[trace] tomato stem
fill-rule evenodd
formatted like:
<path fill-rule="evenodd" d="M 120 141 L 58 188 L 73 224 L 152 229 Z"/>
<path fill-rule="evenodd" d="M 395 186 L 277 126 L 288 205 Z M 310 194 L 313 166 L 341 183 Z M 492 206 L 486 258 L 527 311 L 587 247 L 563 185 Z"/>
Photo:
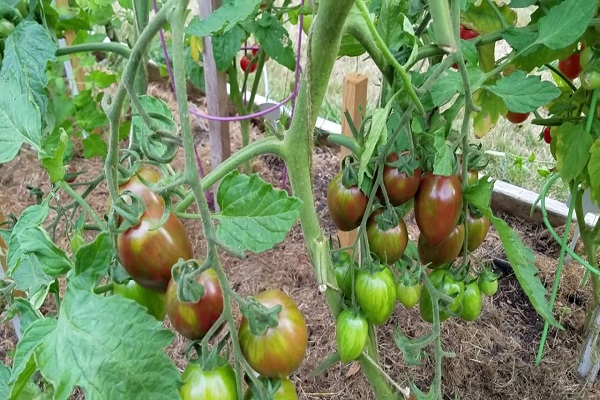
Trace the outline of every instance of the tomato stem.
<path fill-rule="evenodd" d="M 107 43 L 101 42 L 97 43 L 87 43 L 68 46 L 57 49 L 56 54 L 58 57 L 72 54 L 82 52 L 88 53 L 93 52 L 99 52 L 112 53 L 117 54 L 125 58 L 130 58 L 131 50 L 126 46 L 119 43 L 109 42 Z"/>
<path fill-rule="evenodd" d="M 100 228 L 101 226 L 103 230 L 106 229 L 106 224 L 81 196 L 81 195 L 74 190 L 67 182 L 63 181 L 58 181 L 57 185 L 71 196 L 86 212 L 94 221 Z"/>
<path fill-rule="evenodd" d="M 436 35 L 437 44 L 441 49 L 447 53 L 452 53 L 460 50 L 456 36 L 452 27 L 451 15 L 448 3 L 448 0 L 429 0 L 429 10 Z M 460 12 L 458 16 L 460 18 Z"/>

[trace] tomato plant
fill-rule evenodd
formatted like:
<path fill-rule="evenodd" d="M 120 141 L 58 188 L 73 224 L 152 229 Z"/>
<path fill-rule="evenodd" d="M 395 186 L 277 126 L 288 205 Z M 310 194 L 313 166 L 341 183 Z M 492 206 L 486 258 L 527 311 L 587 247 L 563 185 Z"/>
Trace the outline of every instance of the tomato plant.
<path fill-rule="evenodd" d="M 277 318 L 277 326 L 268 328 L 263 335 L 255 335 L 252 331 L 247 318 L 243 317 L 239 330 L 239 338 L 241 351 L 251 367 L 262 375 L 271 378 L 285 378 L 299 368 L 306 353 L 308 334 L 306 323 L 304 318 L 293 299 L 288 296 L 280 290 L 274 289 L 258 293 L 254 298 L 266 307 L 282 306 L 282 308 Z"/>
<path fill-rule="evenodd" d="M 462 209 L 462 190 L 460 181 L 456 175 L 442 176 L 428 173 L 424 175 L 415 199 L 414 211 L 417 224 L 421 234 L 433 246 L 438 246 L 449 236 L 455 228 L 459 220 Z"/>
<path fill-rule="evenodd" d="M 328 186 L 327 197 L 327 203 L 329 212 L 332 220 L 336 227 L 343 231 L 350 231 L 356 228 L 360 225 L 363 216 L 367 207 L 368 199 L 358 186 L 353 186 L 347 187 L 343 185 L 342 172 L 337 173 Z"/>
<path fill-rule="evenodd" d="M 133 280 L 129 280 L 128 282 L 122 284 L 114 283 L 113 288 L 114 293 L 129 299 L 133 300 L 142 306 L 146 308 L 148 313 L 153 316 L 158 320 L 162 321 L 166 314 L 166 300 L 164 294 L 148 290 Z"/>
<path fill-rule="evenodd" d="M 341 312 L 338 316 L 336 324 L 336 340 L 338 353 L 342 362 L 347 363 L 359 357 L 366 344 L 368 333 L 368 320 L 358 312 L 347 309 Z"/>
<path fill-rule="evenodd" d="M 180 395 L 182 400 L 237 400 L 238 396 L 236 380 L 236 375 L 231 365 L 227 363 L 214 369 L 205 371 L 198 363 L 189 363 L 184 370 L 181 377 L 183 384 L 179 390 Z"/>
<path fill-rule="evenodd" d="M 369 271 L 359 270 L 356 277 L 355 289 L 357 302 L 369 321 L 375 325 L 382 325 L 389 319 L 394 309 L 396 301 L 396 290 L 394 276 L 388 266 L 380 265 L 381 270 L 372 273 Z"/>
<path fill-rule="evenodd" d="M 166 309 L 169 319 L 175 330 L 187 339 L 196 340 L 202 339 L 211 327 L 217 322 L 223 311 L 223 297 L 216 272 L 211 268 L 199 274 L 196 281 L 204 287 L 204 293 L 198 302 L 183 302 L 178 299 L 177 292 L 177 285 L 172 279 L 169 283 L 166 293 Z"/>

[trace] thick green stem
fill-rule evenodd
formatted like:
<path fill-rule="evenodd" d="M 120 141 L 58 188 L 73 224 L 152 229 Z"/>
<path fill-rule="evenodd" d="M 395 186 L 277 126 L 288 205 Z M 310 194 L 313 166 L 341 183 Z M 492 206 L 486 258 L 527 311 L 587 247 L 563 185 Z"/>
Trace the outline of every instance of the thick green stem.
<path fill-rule="evenodd" d="M 353 18 L 347 20 L 345 28 L 345 32 L 351 35 L 361 43 L 366 48 L 367 52 L 380 71 L 381 71 L 389 84 L 393 84 L 394 74 L 393 68 L 391 68 L 384 55 L 373 38 L 369 29 L 365 23 L 360 23 Z"/>
<path fill-rule="evenodd" d="M 125 58 L 129 58 L 131 51 L 128 47 L 119 43 L 115 43 L 111 42 L 107 43 L 102 42 L 98 43 L 89 43 L 74 45 L 57 49 L 56 54 L 58 56 L 62 56 L 76 53 L 81 52 L 93 52 L 98 51 L 118 54 Z"/>
<path fill-rule="evenodd" d="M 319 269 L 322 232 L 314 204 L 311 175 L 311 165 L 313 145 L 313 128 L 327 88 L 329 78 L 339 49 L 344 23 L 354 2 L 350 0 L 321 0 L 319 14 L 327 16 L 326 20 L 318 17 L 313 24 L 308 46 L 306 72 L 299 93 L 291 126 L 284 139 L 286 145 L 285 156 L 291 185 L 295 196 L 299 197 L 303 203 L 300 220 L 309 254 L 315 268 Z M 360 363 L 369 382 L 372 386 L 377 399 L 393 398 L 392 390 L 380 373 L 370 374 L 368 361 L 364 360 Z M 331 310 L 336 310 L 339 306 L 340 296 L 338 292 L 328 288 L 325 292 L 325 298 Z"/>

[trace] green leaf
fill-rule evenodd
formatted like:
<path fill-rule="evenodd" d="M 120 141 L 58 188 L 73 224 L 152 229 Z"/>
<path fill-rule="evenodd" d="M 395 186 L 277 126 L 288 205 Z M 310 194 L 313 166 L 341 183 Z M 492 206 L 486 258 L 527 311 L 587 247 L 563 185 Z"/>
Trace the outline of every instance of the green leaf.
<path fill-rule="evenodd" d="M 44 221 L 48 214 L 49 210 L 47 203 L 43 203 L 42 205 L 36 205 L 26 208 L 19 217 L 11 233 L 8 247 L 7 266 L 10 270 L 16 266 L 19 260 L 24 255 L 19 240 L 19 235 L 24 231 L 39 225 Z"/>
<path fill-rule="evenodd" d="M 96 134 L 91 134 L 82 141 L 84 149 L 83 154 L 84 158 L 89 159 L 95 157 L 101 157 L 103 160 L 106 155 L 108 151 L 108 147 L 100 135 Z"/>
<path fill-rule="evenodd" d="M 566 47 L 574 42 L 584 33 L 593 17 L 597 6 L 597 0 L 565 0 L 549 10 L 548 14 L 538 21 L 539 33 L 537 42 L 542 44 L 553 50 L 557 50 Z"/>
<path fill-rule="evenodd" d="M 40 154 L 42 166 L 48 171 L 52 183 L 58 182 L 64 178 L 65 173 L 65 169 L 63 161 L 69 138 L 66 132 L 62 128 L 54 134 L 47 136 L 44 140 Z"/>
<path fill-rule="evenodd" d="M 556 147 L 557 168 L 560 175 L 564 182 L 569 182 L 579 175 L 584 169 L 590 157 L 590 149 L 593 143 L 593 140 L 590 134 L 585 132 L 583 125 L 567 122 L 556 128 L 552 131 L 553 140 L 557 140 Z"/>
<path fill-rule="evenodd" d="M 434 145 L 437 150 L 434 161 L 434 166 L 433 173 L 437 175 L 448 176 L 452 174 L 453 170 L 454 151 L 451 147 L 446 141 L 442 130 L 438 130 L 435 134 L 435 138 Z"/>
<path fill-rule="evenodd" d="M 433 84 L 430 90 L 431 95 L 434 105 L 439 107 L 450 101 L 456 94 L 461 92 L 464 90 L 461 76 L 459 73 L 452 71 L 444 71 L 441 75 Z"/>
<path fill-rule="evenodd" d="M 388 48 L 389 48 L 397 51 L 404 42 L 402 38 L 404 31 L 403 23 L 404 17 L 408 10 L 408 2 L 400 0 L 383 0 L 380 13 L 377 22 L 377 29 Z"/>
<path fill-rule="evenodd" d="M 191 35 L 202 37 L 213 35 L 227 31 L 233 28 L 236 24 L 245 20 L 256 13 L 258 7 L 262 0 L 235 0 L 222 6 L 213 12 L 212 14 L 202 21 L 198 18 L 194 18 L 187 27 L 185 32 Z"/>
<path fill-rule="evenodd" d="M 55 278 L 44 272 L 42 263 L 40 261 L 33 253 L 32 255 L 24 256 L 18 264 L 12 271 L 10 275 L 14 279 L 17 289 L 32 294 L 36 293 L 41 290 L 47 292 L 50 284 L 54 281 Z"/>
<path fill-rule="evenodd" d="M 9 386 L 8 386 L 10 378 L 11 372 L 10 368 L 5 365 L 1 363 L 0 364 L 0 398 L 4 399 L 8 399 L 10 393 Z"/>
<path fill-rule="evenodd" d="M 511 0 L 510 5 L 511 8 L 525 8 L 536 4 L 538 0 Z"/>
<path fill-rule="evenodd" d="M 194 86 L 202 91 L 205 91 L 205 87 L 204 72 L 203 67 L 201 63 L 197 63 L 193 58 L 189 47 L 186 47 L 185 52 L 185 61 L 186 75 L 190 81 Z"/>
<path fill-rule="evenodd" d="M 36 226 L 27 229 L 20 234 L 18 239 L 24 256 L 34 255 L 38 258 L 42 266 L 42 270 L 47 274 L 54 277 L 60 276 L 72 268 L 71 263 L 64 251 L 56 246 L 51 240 L 48 234 L 42 227 Z"/>
<path fill-rule="evenodd" d="M 232 61 L 236 56 L 240 49 L 240 46 L 246 37 L 246 31 L 238 25 L 236 25 L 230 30 L 221 34 L 216 35 L 212 37 L 213 51 L 216 67 L 221 71 L 225 71 L 230 66 Z"/>
<path fill-rule="evenodd" d="M 171 110 L 163 100 L 149 96 L 144 95 L 139 98 L 141 104 L 144 110 L 149 114 L 155 114 L 150 116 L 158 127 L 170 132 L 176 132 L 176 126 L 173 120 L 173 115 Z M 140 117 L 134 110 L 132 121 L 134 132 L 139 141 L 147 141 L 149 136 L 154 132 L 143 122 L 141 115 Z M 154 152 L 154 154 L 162 154 L 167 150 L 166 146 L 157 140 L 151 140 L 148 145 Z"/>
<path fill-rule="evenodd" d="M 593 188 L 600 188 L 600 139 L 597 139 L 592 145 L 590 149 L 590 159 L 588 165 L 588 171 L 590 178 L 590 186 Z"/>
<path fill-rule="evenodd" d="M 346 34 L 342 36 L 340 45 L 340 49 L 338 51 L 338 57 L 344 57 L 342 56 L 353 57 L 357 57 L 365 53 L 366 51 L 365 47 L 353 36 L 349 34 Z"/>
<path fill-rule="evenodd" d="M 20 297 L 14 299 L 14 302 L 11 306 L 11 308 L 5 318 L 6 321 L 10 320 L 18 314 L 20 318 L 19 320 L 20 324 L 20 329 L 22 333 L 27 329 L 30 324 L 37 320 L 42 318 L 42 314 L 33 307 L 32 303 L 25 299 Z"/>
<path fill-rule="evenodd" d="M 551 308 L 546 299 L 546 290 L 538 275 L 538 270 L 535 265 L 535 257 L 531 249 L 527 248 L 522 242 L 517 233 L 503 220 L 494 216 L 490 208 L 491 195 L 493 187 L 493 182 L 487 182 L 482 179 L 478 183 L 467 188 L 465 192 L 465 198 L 487 216 L 496 228 L 508 260 L 521 286 L 539 315 L 552 326 L 559 328 L 561 327 L 554 317 Z"/>
<path fill-rule="evenodd" d="M 502 32 L 502 38 L 515 50 L 519 51 L 535 43 L 538 36 L 538 33 L 526 28 L 518 28 L 510 27 Z"/>
<path fill-rule="evenodd" d="M 55 60 L 56 44 L 50 37 L 47 30 L 41 25 L 32 21 L 22 21 L 15 30 L 6 40 L 4 54 L 0 76 L 15 75 L 20 86 L 20 93 L 31 95 L 38 108 L 41 115 L 45 114 L 48 100 L 45 88 L 47 84 L 46 68 L 47 62 Z M 28 119 L 38 118 L 33 114 Z M 22 115 L 28 115 L 25 111 Z"/>
<path fill-rule="evenodd" d="M 90 278 L 89 287 L 91 289 L 99 278 L 107 272 L 112 258 L 112 243 L 109 235 L 106 231 L 100 234 L 91 242 L 82 246 L 77 252 L 75 256 L 75 275 L 82 275 L 85 271 Z"/>
<path fill-rule="evenodd" d="M 152 400 L 178 399 L 179 374 L 177 369 L 163 350 L 173 341 L 174 336 L 170 331 L 162 329 L 162 324 L 145 312 L 143 307 L 120 296 L 103 297 L 83 288 L 78 276 L 70 282 L 61 305 L 58 318 L 47 318 L 34 322 L 27 330 L 17 346 L 15 363 L 22 373 L 13 373 L 13 380 L 21 382 L 38 368 L 45 378 L 54 386 L 56 399 L 66 399 L 77 386 L 81 387 L 86 398 L 94 399 L 129 400 L 134 392 L 136 397 Z M 28 362 L 35 363 L 33 368 L 19 368 Z"/>
<path fill-rule="evenodd" d="M 502 78 L 493 86 L 484 86 L 484 88 L 502 98 L 508 110 L 515 112 L 522 113 L 531 112 L 557 98 L 560 94 L 560 90 L 552 83 L 548 81 L 542 81 L 540 76 L 527 76 L 525 72 L 521 71 L 516 71 L 509 76 Z"/>
<path fill-rule="evenodd" d="M 494 8 L 487 1 L 479 1 L 479 5 L 471 5 L 465 12 L 461 14 L 461 23 L 470 29 L 473 29 L 481 35 L 487 34 L 493 32 L 502 30 L 502 24 L 498 17 Z M 517 13 L 508 6 L 504 5 L 497 8 L 508 25 L 514 25 L 517 20 Z"/>
<path fill-rule="evenodd" d="M 360 158 L 360 164 L 358 174 L 358 180 L 359 186 L 361 186 L 369 167 L 369 162 L 378 144 L 385 143 L 387 139 L 387 118 L 391 102 L 390 102 L 386 108 L 376 108 L 373 112 L 369 133 L 366 136 L 366 142 Z"/>
<path fill-rule="evenodd" d="M 0 75 L 0 86 L 2 89 L 2 95 L 0 95 L 0 164 L 9 162 L 16 156 L 22 144 L 25 142 L 29 143 L 34 149 L 39 150 L 41 139 L 41 116 L 39 108 L 32 102 L 27 93 L 22 93 L 16 77 L 10 73 Z"/>
<path fill-rule="evenodd" d="M 282 26 L 281 22 L 270 14 L 262 14 L 262 18 L 256 21 L 256 26 L 254 34 L 258 39 L 261 46 L 270 57 L 277 62 L 294 72 L 296 62 L 294 50 L 292 46 L 292 42 L 286 29 Z"/>
<path fill-rule="evenodd" d="M 225 177 L 219 187 L 217 197 L 217 201 L 221 210 L 220 214 L 215 217 L 220 221 L 216 232 L 219 239 L 229 245 L 243 251 L 248 250 L 258 253 L 269 249 L 284 240 L 287 234 L 299 217 L 302 206 L 301 200 L 295 197 L 288 196 L 287 192 L 277 189 L 265 182 L 256 174 L 250 176 L 241 175 L 235 171 Z"/>
<path fill-rule="evenodd" d="M 103 71 L 98 70 L 94 70 L 87 75 L 87 78 L 93 82 L 98 88 L 103 89 L 107 88 L 113 84 L 117 82 L 117 75 L 107 73 Z"/>

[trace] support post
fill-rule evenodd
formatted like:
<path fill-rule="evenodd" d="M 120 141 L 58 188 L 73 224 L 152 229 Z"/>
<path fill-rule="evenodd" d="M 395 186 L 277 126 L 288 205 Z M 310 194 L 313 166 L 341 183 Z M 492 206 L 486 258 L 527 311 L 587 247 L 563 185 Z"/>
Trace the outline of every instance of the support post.
<path fill-rule="evenodd" d="M 207 105 L 207 110 L 210 115 L 221 116 L 228 116 L 227 76 L 225 72 L 218 71 L 215 63 L 212 45 L 210 37 L 205 37 L 203 45 L 204 74 Z M 209 138 L 211 153 L 211 160 L 212 168 L 215 168 L 231 155 L 229 122 L 211 121 L 209 125 Z M 205 19 L 215 10 L 221 6 L 221 0 L 198 0 L 199 4 L 200 20 Z M 213 192 L 215 209 L 219 208 L 216 201 L 216 196 L 218 184 L 216 184 Z"/>
<path fill-rule="evenodd" d="M 342 119 L 342 134 L 352 137 L 352 132 L 344 114 L 347 110 L 350 115 L 354 125 L 358 128 L 361 124 L 363 115 L 366 111 L 367 95 L 368 79 L 365 75 L 358 73 L 350 73 L 344 77 L 343 84 Z M 353 244 L 357 235 L 357 229 L 349 232 L 338 231 L 338 236 L 342 247 L 346 247 Z M 340 156 L 341 161 L 345 157 L 350 154 L 350 151 L 344 147 L 341 147 Z"/>

